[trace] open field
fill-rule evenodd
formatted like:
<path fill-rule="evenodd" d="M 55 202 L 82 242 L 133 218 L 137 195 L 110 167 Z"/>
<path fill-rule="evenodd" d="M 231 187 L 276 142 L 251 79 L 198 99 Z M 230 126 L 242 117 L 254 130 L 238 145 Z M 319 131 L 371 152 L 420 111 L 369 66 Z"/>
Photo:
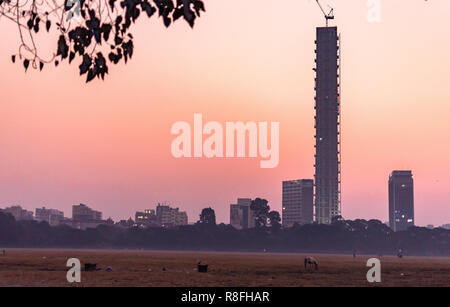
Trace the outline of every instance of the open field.
<path fill-rule="evenodd" d="M 82 250 L 23 249 L 7 249 L 6 256 L 0 255 L 0 286 L 287 286 L 291 287 L 302 286 L 374 286 L 366 281 L 366 262 L 369 256 L 359 256 L 355 259 L 350 255 L 313 255 L 319 262 L 319 271 L 305 271 L 303 264 L 304 255 L 290 254 L 186 252 L 140 251 Z M 376 286 L 450 286 L 450 258 L 434 258 L 408 257 L 401 259 L 384 255 L 381 259 L 382 282 Z M 68 258 L 79 258 L 82 265 L 87 262 L 96 263 L 101 270 L 94 272 L 81 272 L 81 284 L 71 284 L 66 281 L 66 262 Z M 209 265 L 209 273 L 197 273 L 195 269 L 199 260 Z M 103 269 L 110 265 L 114 271 L 108 272 Z"/>

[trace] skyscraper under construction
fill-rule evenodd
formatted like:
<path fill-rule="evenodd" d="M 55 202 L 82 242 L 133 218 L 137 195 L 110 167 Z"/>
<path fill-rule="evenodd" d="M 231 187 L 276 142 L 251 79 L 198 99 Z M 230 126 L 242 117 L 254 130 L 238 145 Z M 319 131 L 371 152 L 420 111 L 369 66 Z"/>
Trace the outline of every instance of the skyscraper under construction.
<path fill-rule="evenodd" d="M 316 71 L 315 86 L 315 127 L 316 131 L 315 140 L 315 221 L 322 224 L 331 224 L 333 217 L 340 215 L 341 208 L 340 199 L 340 96 L 340 38 L 338 34 L 337 27 L 326 27 L 318 27 L 316 30 L 316 67 L 313 69 Z"/>

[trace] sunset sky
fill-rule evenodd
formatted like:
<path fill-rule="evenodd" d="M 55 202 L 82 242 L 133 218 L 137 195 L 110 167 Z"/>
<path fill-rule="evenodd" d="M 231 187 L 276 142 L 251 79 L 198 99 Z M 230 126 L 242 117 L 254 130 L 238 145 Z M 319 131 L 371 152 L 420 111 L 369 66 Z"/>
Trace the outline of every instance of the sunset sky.
<path fill-rule="evenodd" d="M 196 221 L 203 207 L 214 207 L 219 222 L 229 222 L 229 205 L 239 197 L 266 198 L 273 209 L 281 210 L 281 185 L 283 180 L 314 178 L 314 53 L 315 27 L 324 25 L 324 17 L 313 0 L 270 1 L 266 0 L 205 0 L 206 10 L 193 29 L 181 20 L 167 30 L 160 19 L 142 17 L 133 29 L 135 52 L 131 62 L 109 67 L 110 74 L 104 82 L 96 80 L 88 84 L 78 74 L 79 58 L 72 65 L 48 66 L 41 73 L 31 69 L 25 74 L 22 65 L 11 63 L 11 54 L 16 53 L 19 43 L 17 30 L 7 19 L 0 19 L 2 42 L 0 46 L 0 207 L 18 204 L 29 210 L 44 206 L 61 210 L 71 218 L 71 205 L 82 203 L 102 211 L 104 216 L 117 220 L 134 216 L 135 211 L 155 207 L 157 203 L 165 201 L 188 212 L 190 222 Z M 388 174 L 395 169 L 412 169 L 415 182 L 415 216 L 417 225 L 450 223 L 450 0 L 382 0 L 381 23 L 368 23 L 366 0 L 324 1 L 334 7 L 336 19 L 330 24 L 338 26 L 342 36 L 342 213 L 345 218 L 388 219 Z M 174 159 L 171 154 L 171 125 L 178 121 L 193 122 L 193 113 L 203 113 L 203 121 L 280 121 L 280 163 L 276 169 L 260 169 L 258 159 Z"/>

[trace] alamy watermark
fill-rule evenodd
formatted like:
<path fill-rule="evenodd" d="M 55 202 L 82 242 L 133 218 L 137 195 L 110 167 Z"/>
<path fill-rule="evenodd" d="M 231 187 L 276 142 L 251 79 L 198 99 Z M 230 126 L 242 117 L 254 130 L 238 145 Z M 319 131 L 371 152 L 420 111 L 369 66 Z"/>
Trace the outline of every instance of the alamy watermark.
<path fill-rule="evenodd" d="M 204 157 L 209 158 L 254 158 L 261 157 L 260 168 L 274 168 L 278 166 L 279 160 L 279 122 L 255 122 L 251 121 L 247 122 L 225 122 L 225 129 L 222 124 L 214 121 L 203 123 L 203 116 L 199 113 L 194 114 L 193 130 L 189 122 L 179 121 L 172 125 L 171 134 L 177 135 L 171 145 L 171 152 L 174 158 L 200 158 Z"/>
<path fill-rule="evenodd" d="M 77 258 L 71 258 L 67 260 L 66 266 L 71 268 L 67 271 L 66 278 L 69 283 L 71 283 L 75 282 L 80 283 L 81 281 L 81 264 L 79 259 Z"/>
<path fill-rule="evenodd" d="M 368 10 L 366 18 L 369 23 L 380 23 L 381 21 L 381 0 L 367 0 L 366 7 L 367 5 Z"/>
<path fill-rule="evenodd" d="M 377 258 L 369 258 L 367 262 L 367 267 L 372 267 L 368 271 L 366 275 L 367 280 L 370 284 L 375 282 L 380 283 L 381 281 L 381 263 L 379 259 Z"/>

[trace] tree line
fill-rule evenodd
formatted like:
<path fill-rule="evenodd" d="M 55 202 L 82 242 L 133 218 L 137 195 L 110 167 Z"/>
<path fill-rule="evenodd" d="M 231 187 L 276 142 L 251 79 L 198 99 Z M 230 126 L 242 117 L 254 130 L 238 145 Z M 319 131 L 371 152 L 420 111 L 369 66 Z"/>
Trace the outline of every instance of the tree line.
<path fill-rule="evenodd" d="M 272 225 L 262 223 L 251 229 L 238 230 L 227 224 L 216 224 L 214 211 L 207 207 L 202 213 L 197 224 L 170 228 L 155 228 L 121 227 L 117 225 L 101 225 L 96 228 L 81 230 L 72 228 L 64 225 L 52 227 L 47 222 L 27 221 L 16 221 L 12 215 L 0 211 L 0 246 L 5 247 L 50 248 L 95 248 L 138 249 L 195 250 L 240 251 L 350 253 L 384 255 L 395 254 L 402 248 L 404 255 L 450 256 L 450 231 L 442 228 L 429 229 L 420 227 L 411 227 L 407 231 L 395 232 L 378 220 L 353 220 L 335 219 L 331 225 L 316 224 L 298 225 L 288 228 L 282 228 L 276 223 Z"/>

